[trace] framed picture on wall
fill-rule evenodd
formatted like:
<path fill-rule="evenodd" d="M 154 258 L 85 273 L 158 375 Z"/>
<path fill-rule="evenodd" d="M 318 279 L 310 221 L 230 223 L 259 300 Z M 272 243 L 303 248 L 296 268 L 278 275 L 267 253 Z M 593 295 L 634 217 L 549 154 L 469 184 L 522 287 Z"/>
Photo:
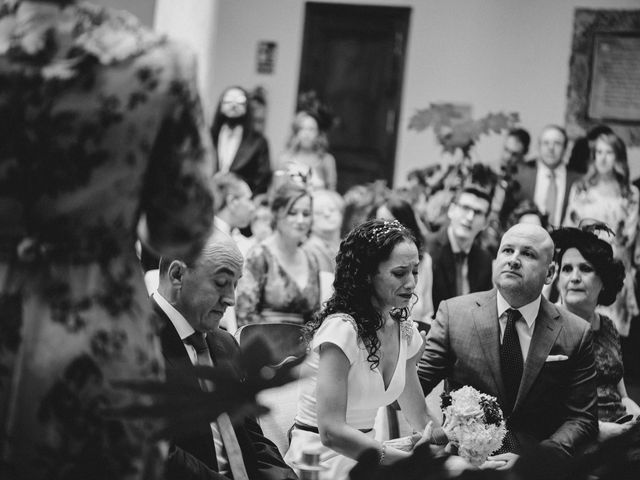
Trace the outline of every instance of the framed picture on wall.
<path fill-rule="evenodd" d="M 627 34 L 599 33 L 594 35 L 593 56 L 589 97 L 588 115 L 590 119 L 601 121 L 633 122 L 640 123 L 640 32 Z"/>
<path fill-rule="evenodd" d="M 605 123 L 613 128 L 623 139 L 627 146 L 640 146 L 640 10 L 605 10 L 576 8 L 574 15 L 573 37 L 567 93 L 566 125 L 569 136 L 574 139 L 585 135 L 588 130 L 599 124 Z"/>

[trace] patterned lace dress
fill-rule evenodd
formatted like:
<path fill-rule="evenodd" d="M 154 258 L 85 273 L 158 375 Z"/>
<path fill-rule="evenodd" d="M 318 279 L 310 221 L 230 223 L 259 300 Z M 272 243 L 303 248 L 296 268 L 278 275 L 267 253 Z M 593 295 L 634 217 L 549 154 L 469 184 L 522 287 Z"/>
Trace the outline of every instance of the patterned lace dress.
<path fill-rule="evenodd" d="M 116 380 L 160 379 L 163 367 L 149 303 L 134 245 L 140 217 L 146 243 L 162 255 L 185 255 L 198 250 L 209 234 L 213 214 L 211 197 L 205 179 L 212 169 L 211 149 L 195 89 L 193 55 L 140 26 L 129 14 L 102 9 L 88 4 L 4 1 L 0 3 L 0 265 L 0 479 L 121 479 L 158 478 L 163 463 L 157 445 L 147 440 L 154 424 L 104 415 L 105 408 L 124 405 L 140 397 L 114 384 Z"/>
<path fill-rule="evenodd" d="M 302 250 L 308 262 L 308 280 L 302 289 L 292 277 L 282 266 L 275 255 L 265 243 L 260 243 L 252 248 L 247 254 L 245 261 L 244 271 L 236 292 L 236 312 L 238 327 L 250 323 L 260 323 L 268 321 L 286 321 L 296 323 L 302 323 L 310 320 L 311 316 L 320 306 L 319 266 L 315 256 L 306 250 Z"/>
<path fill-rule="evenodd" d="M 600 329 L 593 331 L 593 343 L 596 371 L 599 420 L 610 422 L 615 420 L 626 413 L 625 407 L 621 404 L 621 399 L 617 386 L 624 374 L 620 341 L 620 337 L 612 320 L 600 314 Z"/>

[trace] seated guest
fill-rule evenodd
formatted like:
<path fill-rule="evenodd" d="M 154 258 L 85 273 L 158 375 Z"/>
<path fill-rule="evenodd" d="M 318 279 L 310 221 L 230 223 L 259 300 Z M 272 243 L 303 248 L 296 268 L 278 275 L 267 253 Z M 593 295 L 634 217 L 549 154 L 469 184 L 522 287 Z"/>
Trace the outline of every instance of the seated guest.
<path fill-rule="evenodd" d="M 339 245 L 341 239 L 340 234 L 343 218 L 345 203 L 341 195 L 334 191 L 321 189 L 313 191 L 312 195 L 313 199 L 312 211 L 313 213 L 313 219 L 310 237 L 304 247 L 315 254 L 319 264 L 320 270 L 333 273 L 335 269 L 335 257 L 338 251 Z"/>
<path fill-rule="evenodd" d="M 552 233 L 556 248 L 555 259 L 560 268 L 558 280 L 561 302 L 567 309 L 589 322 L 593 333 L 598 401 L 599 431 L 599 439 L 603 440 L 628 430 L 635 421 L 631 417 L 627 421 L 616 423 L 626 416 L 632 417 L 640 415 L 640 407 L 627 395 L 623 375 L 624 371 L 620 341 L 620 337 L 611 319 L 596 312 L 596 305 L 610 305 L 615 299 L 617 294 L 622 288 L 625 276 L 624 266 L 620 260 L 614 259 L 612 247 L 606 242 L 590 232 L 575 228 L 562 228 Z"/>
<path fill-rule="evenodd" d="M 530 200 L 525 199 L 515 208 L 509 217 L 507 222 L 508 228 L 518 223 L 528 223 L 541 226 L 546 229 L 548 228 L 547 216 L 541 212 L 535 204 Z"/>
<path fill-rule="evenodd" d="M 426 330 L 433 314 L 433 304 L 431 296 L 432 284 L 432 260 L 430 255 L 424 252 L 424 241 L 423 230 L 419 227 L 416 215 L 410 203 L 406 201 L 397 194 L 392 194 L 382 203 L 373 209 L 373 214 L 374 218 L 389 220 L 396 220 L 411 231 L 415 239 L 421 258 L 417 283 L 415 290 L 415 300 L 410 307 L 410 312 L 411 318 L 415 321 L 420 322 L 420 328 Z"/>
<path fill-rule="evenodd" d="M 554 244 L 546 230 L 537 225 L 516 224 L 503 235 L 496 260 L 494 279 L 497 288 L 487 292 L 480 292 L 446 300 L 441 303 L 428 335 L 424 353 L 419 365 L 419 378 L 426 395 L 441 381 L 446 378 L 448 388 L 456 390 L 466 384 L 497 398 L 505 415 L 508 431 L 501 452 L 487 461 L 487 468 L 510 469 L 522 453 L 532 450 L 545 451 L 548 461 L 535 467 L 545 469 L 530 478 L 558 478 L 574 455 L 596 438 L 598 427 L 595 370 L 591 333 L 588 323 L 576 315 L 552 304 L 541 295 L 543 285 L 550 283 L 555 271 L 553 262 Z"/>
<path fill-rule="evenodd" d="M 296 181 L 285 180 L 273 193 L 271 200 L 271 208 L 274 219 L 274 232 L 259 244 L 253 246 L 246 256 L 243 276 L 238 286 L 236 313 L 238 326 L 250 323 L 257 323 L 271 321 L 285 321 L 297 323 L 307 322 L 320 305 L 320 286 L 318 262 L 313 254 L 301 247 L 308 238 L 311 229 L 312 203 L 310 193 Z"/>
<path fill-rule="evenodd" d="M 492 280 L 492 254 L 476 238 L 486 225 L 491 201 L 489 194 L 482 187 L 468 186 L 458 192 L 448 210 L 449 225 L 435 233 L 427 236 L 426 251 L 431 255 L 433 272 L 432 297 L 434 312 L 438 309 L 440 302 L 455 296 L 491 289 L 493 285 Z"/>
<path fill-rule="evenodd" d="M 180 259 L 162 258 L 160 262 L 160 284 L 152 299 L 153 307 L 161 325 L 160 335 L 168 383 L 187 388 L 197 387 L 199 383 L 195 373 L 190 370 L 191 365 L 215 365 L 235 361 L 240 350 L 233 337 L 219 328 L 219 323 L 226 309 L 235 303 L 235 288 L 242 271 L 242 256 L 233 241 L 220 231 L 216 231 L 195 261 L 188 264 Z M 280 480 L 297 478 L 284 462 L 275 445 L 265 437 L 255 419 L 246 417 L 243 422 L 232 427 L 228 415 L 223 414 L 213 423 L 200 425 L 192 431 L 173 432 L 166 468 L 168 480 L 196 479 L 200 480 L 251 479 Z M 234 365 L 239 374 L 240 365 Z M 209 388 L 203 383 L 202 388 Z"/>
<path fill-rule="evenodd" d="M 252 201 L 252 193 L 248 184 L 234 173 L 228 172 L 226 173 L 218 173 L 211 179 L 212 187 L 216 209 L 216 214 L 214 218 L 214 225 L 224 233 L 232 237 L 243 255 L 247 252 L 250 243 L 247 238 L 238 231 L 248 227 L 251 221 L 255 207 Z"/>
<path fill-rule="evenodd" d="M 428 440 L 430 429 L 426 428 L 429 418 L 416 373 L 416 363 L 421 354 L 423 339 L 416 326 L 408 317 L 408 308 L 416 285 L 419 260 L 418 250 L 412 233 L 397 221 L 370 220 L 356 227 L 341 244 L 336 261 L 335 290 L 323 309 L 306 328 L 305 337 L 309 343 L 310 354 L 301 373 L 307 378 L 302 387 L 289 450 L 284 458 L 290 465 L 300 460 L 304 451 L 312 449 L 320 452 L 320 464 L 327 469 L 321 478 L 336 480 L 346 479 L 357 458 L 367 449 L 378 450 L 380 464 L 387 465 L 411 454 L 380 443 L 374 437 L 373 425 L 378 409 L 397 400 L 414 431 L 425 431 L 424 440 Z"/>

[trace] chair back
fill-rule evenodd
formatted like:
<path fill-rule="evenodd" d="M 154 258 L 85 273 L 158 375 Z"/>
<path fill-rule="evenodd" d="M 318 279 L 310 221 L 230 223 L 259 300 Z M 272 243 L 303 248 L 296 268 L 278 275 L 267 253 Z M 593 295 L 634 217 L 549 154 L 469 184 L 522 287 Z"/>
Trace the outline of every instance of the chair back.
<path fill-rule="evenodd" d="M 259 337 L 266 339 L 272 350 L 274 365 L 280 365 L 292 358 L 297 358 L 305 354 L 306 348 L 305 344 L 302 338 L 303 325 L 284 322 L 275 322 L 271 323 L 260 323 L 243 325 L 235 332 L 235 338 L 241 346 L 254 338 Z"/>
<path fill-rule="evenodd" d="M 288 432 L 293 424 L 297 410 L 299 379 L 284 386 L 260 392 L 258 396 L 258 401 L 269 408 L 270 412 L 260 418 L 259 422 L 265 436 L 277 446 L 280 452 L 284 456 L 289 448 Z M 299 324 L 274 322 L 273 323 L 248 324 L 239 328 L 235 334 L 236 339 L 241 346 L 256 336 L 260 336 L 267 339 L 273 350 L 275 366 L 286 364 L 289 359 L 298 358 L 306 353 L 306 347 L 302 335 L 303 325 Z"/>

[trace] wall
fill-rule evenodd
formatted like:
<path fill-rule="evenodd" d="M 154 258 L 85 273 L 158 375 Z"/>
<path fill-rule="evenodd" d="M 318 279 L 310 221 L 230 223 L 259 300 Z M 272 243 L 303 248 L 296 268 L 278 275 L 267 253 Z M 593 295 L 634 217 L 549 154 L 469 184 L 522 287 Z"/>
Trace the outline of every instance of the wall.
<path fill-rule="evenodd" d="M 640 8 L 640 0 L 449 0 L 350 0 L 348 3 L 412 7 L 412 11 L 396 164 L 395 184 L 401 184 L 411 169 L 449 160 L 442 155 L 430 132 L 417 133 L 406 129 L 413 111 L 439 101 L 471 103 L 474 117 L 497 111 L 515 111 L 520 113 L 522 125 L 535 137 L 546 123 L 563 123 L 573 23 L 573 8 Z M 219 0 L 218 5 L 218 25 L 215 42 L 215 70 L 210 96 L 217 98 L 226 85 L 239 84 L 251 88 L 259 84 L 266 88 L 269 96 L 267 131 L 273 153 L 280 153 L 288 135 L 296 98 L 304 18 L 304 2 L 300 0 Z M 277 41 L 278 49 L 274 75 L 260 75 L 255 72 L 256 45 L 261 40 Z M 492 163 L 498 157 L 502 138 L 496 134 L 481 140 L 475 152 L 478 159 Z M 630 150 L 633 177 L 640 175 L 640 148 Z"/>
<path fill-rule="evenodd" d="M 93 3 L 113 8 L 127 10 L 135 15 L 140 19 L 142 23 L 148 26 L 154 26 L 154 12 L 156 0 L 87 0 Z"/>

